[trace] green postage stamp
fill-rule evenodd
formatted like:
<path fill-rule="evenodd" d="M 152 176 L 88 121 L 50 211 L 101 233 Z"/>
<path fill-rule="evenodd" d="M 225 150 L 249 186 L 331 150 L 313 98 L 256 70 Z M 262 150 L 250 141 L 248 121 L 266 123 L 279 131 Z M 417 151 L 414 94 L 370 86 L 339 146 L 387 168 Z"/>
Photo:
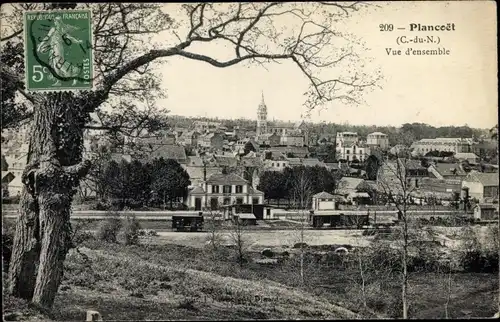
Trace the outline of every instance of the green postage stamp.
<path fill-rule="evenodd" d="M 24 13 L 25 79 L 27 91 L 60 91 L 83 90 L 92 90 L 94 86 L 94 81 L 91 10 L 56 10 L 52 11 L 28 11 Z"/>

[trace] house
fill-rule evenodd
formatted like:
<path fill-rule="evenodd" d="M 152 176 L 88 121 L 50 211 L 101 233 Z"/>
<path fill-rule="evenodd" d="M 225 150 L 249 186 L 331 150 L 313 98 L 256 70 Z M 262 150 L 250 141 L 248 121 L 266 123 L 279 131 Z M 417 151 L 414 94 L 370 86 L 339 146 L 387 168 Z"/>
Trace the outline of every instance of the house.
<path fill-rule="evenodd" d="M 477 204 L 474 208 L 474 218 L 478 220 L 498 220 L 499 210 L 499 208 L 498 204 L 484 203 L 479 203 L 481 204 Z"/>
<path fill-rule="evenodd" d="M 461 161 L 466 161 L 470 164 L 478 164 L 480 161 L 480 157 L 475 154 L 471 152 L 460 152 L 454 154 L 454 158 L 455 158 Z"/>
<path fill-rule="evenodd" d="M 286 158 L 288 162 L 289 167 L 302 166 L 302 160 L 299 158 Z"/>
<path fill-rule="evenodd" d="M 484 202 L 498 200 L 498 194 L 499 178 L 498 173 L 483 173 L 475 171 L 471 171 L 462 181 L 462 188 L 467 188 L 469 192 L 469 197 L 476 199 L 481 203 L 486 203 Z"/>
<path fill-rule="evenodd" d="M 355 132 L 337 132 L 336 135 L 336 140 L 337 144 L 340 144 L 343 146 L 349 146 L 358 143 L 359 139 L 358 138 L 358 134 Z"/>
<path fill-rule="evenodd" d="M 202 148 L 218 150 L 222 150 L 223 146 L 223 143 L 224 139 L 222 134 L 215 132 L 211 132 L 204 135 L 201 135 L 198 139 L 198 146 L 202 147 Z"/>
<path fill-rule="evenodd" d="M 331 194 L 324 191 L 321 192 L 316 194 L 312 196 L 312 210 L 316 211 L 321 210 L 335 210 L 335 199 L 334 195 Z"/>
<path fill-rule="evenodd" d="M 418 155 L 424 155 L 432 151 L 438 151 L 459 153 L 464 152 L 470 152 L 474 143 L 472 138 L 436 138 L 434 139 L 422 139 L 418 141 L 412 143 L 411 147 L 414 153 Z"/>
<path fill-rule="evenodd" d="M 287 167 L 289 167 L 289 160 L 285 157 L 281 155 L 281 156 L 270 158 L 272 159 L 267 159 L 263 161 L 265 171 L 282 171 Z"/>
<path fill-rule="evenodd" d="M 380 183 L 390 184 L 392 188 L 400 189 L 401 187 L 400 183 L 398 182 L 400 178 L 406 179 L 408 186 L 418 188 L 423 178 L 429 178 L 428 169 L 420 164 L 422 163 L 418 160 L 398 158 L 396 161 L 388 162 L 384 163 L 379 169 L 377 180 Z"/>
<path fill-rule="evenodd" d="M 302 134 L 298 133 L 288 133 L 283 135 L 282 135 L 280 140 L 280 144 L 286 146 L 292 146 L 303 147 L 305 144 L 304 136 Z"/>
<path fill-rule="evenodd" d="M 150 161 L 154 159 L 160 158 L 167 159 L 171 159 L 175 160 L 181 164 L 187 164 L 187 157 L 185 149 L 183 146 L 175 145 L 157 145 L 151 147 L 150 151 L 144 154 L 141 161 Z"/>
<path fill-rule="evenodd" d="M 437 163 L 429 166 L 428 171 L 431 176 L 438 179 L 459 179 L 463 178 L 468 174 L 464 170 L 459 164 L 441 163 Z"/>
<path fill-rule="evenodd" d="M 371 148 L 378 148 L 382 150 L 387 150 L 389 147 L 389 140 L 387 135 L 383 133 L 379 132 L 375 132 L 367 135 L 367 145 Z"/>
<path fill-rule="evenodd" d="M 302 165 L 312 167 L 317 166 L 322 167 L 326 167 L 326 164 L 316 158 L 302 158 L 301 161 Z"/>
<path fill-rule="evenodd" d="M 279 135 L 275 133 L 264 133 L 266 134 L 261 134 L 261 135 L 257 137 L 257 142 L 261 145 L 268 146 L 272 147 L 280 145 L 280 141 L 281 139 L 280 135 Z"/>
<path fill-rule="evenodd" d="M 263 192 L 257 190 L 252 187 L 248 181 L 237 175 L 232 173 L 226 174 L 218 173 L 209 177 L 201 186 L 195 187 L 188 193 L 188 207 L 195 210 L 208 209 L 218 209 L 219 205 L 240 204 L 262 204 L 264 196 Z"/>
<path fill-rule="evenodd" d="M 185 131 L 187 132 L 183 132 L 177 139 L 177 143 L 182 145 L 185 146 L 196 146 L 197 144 L 198 137 L 200 136 L 200 133 L 196 131 Z"/>
<path fill-rule="evenodd" d="M 289 146 L 279 146 L 275 147 L 272 147 L 266 150 L 275 153 L 281 153 L 286 156 L 297 158 L 304 158 L 308 156 L 309 155 L 309 151 L 307 147 Z"/>
<path fill-rule="evenodd" d="M 201 185 L 207 178 L 214 174 L 222 172 L 222 167 L 217 166 L 215 160 L 211 160 L 209 159 L 205 160 L 198 156 L 189 156 L 186 164 L 181 164 L 188 174 L 192 185 L 197 186 Z"/>
<path fill-rule="evenodd" d="M 204 133 L 208 131 L 214 131 L 218 129 L 221 125 L 221 123 L 220 122 L 202 121 L 195 121 L 193 124 L 195 130 L 200 133 Z"/>
<path fill-rule="evenodd" d="M 259 144 L 254 140 L 250 138 L 244 138 L 244 139 L 237 141 L 234 146 L 234 151 L 236 151 L 239 153 L 247 153 L 250 151 L 259 151 Z"/>
<path fill-rule="evenodd" d="M 338 140 L 336 144 L 336 152 L 337 158 L 349 161 L 359 161 L 363 162 L 368 158 L 369 154 L 369 147 L 358 142 L 350 143 L 350 140 L 347 140 L 346 143 L 342 140 Z"/>
<path fill-rule="evenodd" d="M 136 145 L 142 146 L 149 145 L 174 145 L 176 140 L 174 134 L 172 133 L 168 133 L 164 132 L 157 135 L 145 137 L 134 138 L 133 141 Z"/>

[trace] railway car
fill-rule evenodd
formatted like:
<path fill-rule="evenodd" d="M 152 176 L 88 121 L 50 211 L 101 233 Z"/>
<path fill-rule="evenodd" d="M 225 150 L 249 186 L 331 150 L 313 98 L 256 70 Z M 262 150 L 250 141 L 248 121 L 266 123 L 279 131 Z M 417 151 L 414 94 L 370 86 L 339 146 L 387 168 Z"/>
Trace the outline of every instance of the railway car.
<path fill-rule="evenodd" d="M 352 211 L 348 212 L 336 211 L 310 211 L 309 218 L 309 223 L 315 228 L 320 228 L 325 226 L 333 228 L 335 227 L 352 228 L 361 228 L 364 226 L 368 226 L 370 222 L 369 218 L 369 214 L 365 212 L 354 212 Z"/>
<path fill-rule="evenodd" d="M 172 215 L 172 229 L 175 229 L 177 231 L 202 231 L 203 229 L 204 218 L 202 212 L 197 213 L 199 214 L 192 214 Z"/>

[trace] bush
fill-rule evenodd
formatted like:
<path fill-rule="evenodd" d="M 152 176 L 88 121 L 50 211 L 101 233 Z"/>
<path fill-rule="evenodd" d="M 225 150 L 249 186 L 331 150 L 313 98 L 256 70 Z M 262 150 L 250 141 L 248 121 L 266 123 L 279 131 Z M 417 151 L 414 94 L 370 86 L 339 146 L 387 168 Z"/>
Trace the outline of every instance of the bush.
<path fill-rule="evenodd" d="M 98 210 L 99 211 L 106 210 L 110 210 L 111 208 L 111 204 L 107 202 L 103 201 L 98 201 L 92 205 L 92 209 Z"/>
<path fill-rule="evenodd" d="M 266 249 L 268 248 L 265 249 L 260 253 L 265 257 L 271 258 L 274 257 L 274 252 L 270 249 Z"/>
<path fill-rule="evenodd" d="M 491 273 L 498 272 L 498 253 L 490 251 L 471 250 L 463 253 L 460 259 L 460 265 L 466 272 L 483 273 Z"/>
<path fill-rule="evenodd" d="M 138 244 L 141 227 L 139 222 L 134 215 L 128 215 L 125 220 L 123 227 L 123 233 L 126 245 L 136 245 Z"/>
<path fill-rule="evenodd" d="M 117 236 L 119 232 L 122 225 L 119 214 L 116 212 L 108 212 L 107 214 L 109 217 L 104 221 L 100 225 L 97 232 L 97 238 L 102 241 L 117 243 Z"/>

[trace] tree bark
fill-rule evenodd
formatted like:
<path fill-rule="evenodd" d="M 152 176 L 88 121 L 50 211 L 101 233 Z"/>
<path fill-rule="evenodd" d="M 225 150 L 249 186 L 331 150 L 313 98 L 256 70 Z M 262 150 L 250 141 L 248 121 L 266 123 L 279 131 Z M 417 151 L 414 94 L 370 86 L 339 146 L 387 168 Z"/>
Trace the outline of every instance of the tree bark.
<path fill-rule="evenodd" d="M 8 293 L 16 297 L 19 297 L 30 301 L 33 295 L 36 277 L 36 265 L 39 259 L 40 249 L 38 211 L 38 203 L 28 192 L 24 187 L 21 197 L 20 204 L 19 216 L 17 220 L 12 252 L 8 275 L 9 281 Z"/>
<path fill-rule="evenodd" d="M 90 161 L 81 162 L 83 137 L 82 126 L 85 120 L 79 105 L 69 93 L 54 93 L 46 96 L 36 104 L 32 126 L 28 164 L 22 176 L 24 187 L 19 218 L 17 223 L 9 276 L 9 294 L 28 299 L 46 308 L 51 308 L 62 277 L 64 257 L 71 246 L 70 234 L 71 230 L 70 220 L 71 203 L 81 178 L 85 176 L 90 167 Z M 39 259 L 38 272 L 36 272 L 36 263 Z"/>

